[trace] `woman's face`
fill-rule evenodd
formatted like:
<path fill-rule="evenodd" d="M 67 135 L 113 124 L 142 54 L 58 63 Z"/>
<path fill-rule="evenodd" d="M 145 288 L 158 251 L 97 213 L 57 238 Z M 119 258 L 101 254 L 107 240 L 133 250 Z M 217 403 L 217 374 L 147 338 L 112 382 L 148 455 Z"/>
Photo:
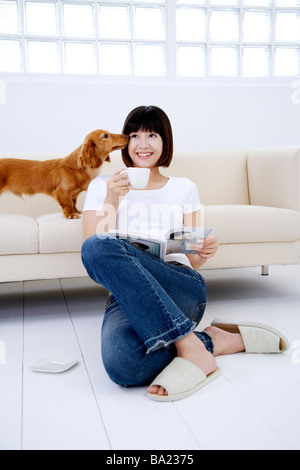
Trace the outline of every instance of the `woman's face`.
<path fill-rule="evenodd" d="M 149 168 L 155 167 L 161 156 L 163 151 L 163 141 L 160 135 L 154 132 L 142 131 L 141 130 L 130 134 L 130 139 L 129 143 L 128 150 L 129 155 L 132 160 L 134 167 Z"/>

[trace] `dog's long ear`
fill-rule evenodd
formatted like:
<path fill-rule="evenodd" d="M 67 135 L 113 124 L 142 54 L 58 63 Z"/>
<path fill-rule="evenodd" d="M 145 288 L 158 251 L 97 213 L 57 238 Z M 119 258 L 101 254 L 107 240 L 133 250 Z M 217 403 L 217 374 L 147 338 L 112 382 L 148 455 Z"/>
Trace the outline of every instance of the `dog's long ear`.
<path fill-rule="evenodd" d="M 83 143 L 79 152 L 79 166 L 83 168 L 84 167 L 86 167 L 94 169 L 98 168 L 102 165 L 103 161 L 103 156 L 99 151 L 97 146 L 93 140 L 92 138 L 87 138 L 84 144 Z"/>

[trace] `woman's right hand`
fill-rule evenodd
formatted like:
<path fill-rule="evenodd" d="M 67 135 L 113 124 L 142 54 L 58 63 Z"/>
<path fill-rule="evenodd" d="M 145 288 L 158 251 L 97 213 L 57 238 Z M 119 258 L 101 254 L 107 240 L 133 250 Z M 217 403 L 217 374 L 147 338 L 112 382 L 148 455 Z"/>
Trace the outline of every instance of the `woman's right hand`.
<path fill-rule="evenodd" d="M 118 203 L 120 198 L 123 197 L 129 192 L 130 188 L 130 184 L 127 178 L 127 177 L 126 173 L 121 174 L 124 169 L 122 169 L 114 174 L 107 182 L 107 193 L 106 202 Z"/>
<path fill-rule="evenodd" d="M 121 198 L 125 196 L 129 192 L 130 186 L 126 173 L 121 175 L 122 170 L 114 174 L 107 182 L 107 196 L 100 211 L 93 210 L 84 212 L 83 217 L 83 221 L 85 236 L 86 239 L 98 233 L 104 234 L 112 230 L 116 229 L 117 212 Z"/>

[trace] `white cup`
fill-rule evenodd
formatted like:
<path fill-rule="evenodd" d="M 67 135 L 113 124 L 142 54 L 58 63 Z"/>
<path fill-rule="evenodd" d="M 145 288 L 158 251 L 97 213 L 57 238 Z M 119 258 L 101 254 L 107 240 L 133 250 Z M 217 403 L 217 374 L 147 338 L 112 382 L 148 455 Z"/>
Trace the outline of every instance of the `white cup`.
<path fill-rule="evenodd" d="M 121 172 L 121 174 L 125 173 L 127 174 L 127 178 L 129 182 L 132 189 L 145 189 L 147 186 L 149 181 L 150 173 L 150 169 L 146 168 L 135 168 L 131 167 Z"/>

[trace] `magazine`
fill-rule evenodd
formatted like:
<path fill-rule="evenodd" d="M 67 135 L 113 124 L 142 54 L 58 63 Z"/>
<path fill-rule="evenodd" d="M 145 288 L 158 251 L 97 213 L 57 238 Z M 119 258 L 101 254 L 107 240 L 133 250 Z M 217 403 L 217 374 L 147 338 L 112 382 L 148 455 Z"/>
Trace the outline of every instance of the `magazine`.
<path fill-rule="evenodd" d="M 166 234 L 164 239 L 155 239 L 139 234 L 130 233 L 130 234 L 114 230 L 109 231 L 110 236 L 121 239 L 158 258 L 164 259 L 168 255 L 177 253 L 192 254 L 197 254 L 196 252 L 189 249 L 189 244 L 201 243 L 211 233 L 212 229 L 188 227 L 182 227 L 184 228 L 174 229 Z"/>

